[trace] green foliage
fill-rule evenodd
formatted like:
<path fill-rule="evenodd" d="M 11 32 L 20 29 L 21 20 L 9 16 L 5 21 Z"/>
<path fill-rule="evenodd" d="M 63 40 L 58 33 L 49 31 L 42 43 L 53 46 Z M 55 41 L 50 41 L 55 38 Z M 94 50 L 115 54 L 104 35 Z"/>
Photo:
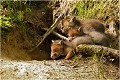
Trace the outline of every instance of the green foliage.
<path fill-rule="evenodd" d="M 5 27 L 7 26 L 11 26 L 10 19 L 10 18 L 0 16 L 0 26 L 7 28 Z"/>
<path fill-rule="evenodd" d="M 13 22 L 18 22 L 16 23 L 21 22 L 24 20 L 24 16 L 28 14 L 31 10 L 30 7 L 30 2 L 28 5 L 26 1 L 15 1 L 11 2 L 7 0 L 6 2 L 8 6 L 7 7 L 8 12 L 6 16 L 10 17 Z"/>
<path fill-rule="evenodd" d="M 1 11 L 4 11 L 0 13 L 3 13 L 1 17 L 0 15 L 0 26 L 3 26 L 1 27 L 2 33 L 1 32 L 3 38 L 5 36 L 8 34 L 12 31 L 13 27 L 13 25 L 11 24 L 15 23 L 22 26 L 22 25 L 26 25 L 25 24 L 24 20 L 25 16 L 29 14 L 31 10 L 30 7 L 31 2 L 23 1 L 11 1 L 8 0 L 4 1 L 1 3 L 2 7 L 3 7 Z M 15 25 L 14 27 L 16 27 Z"/>
<path fill-rule="evenodd" d="M 118 0 L 111 0 L 113 1 L 105 0 L 98 1 L 88 0 L 89 1 L 83 0 L 83 1 L 79 1 L 78 3 L 73 4 L 74 8 L 75 8 L 74 13 L 75 15 L 80 17 L 81 19 L 90 18 L 96 18 L 101 20 L 105 20 L 109 18 L 113 18 L 112 19 L 114 18 L 114 20 L 118 20 L 118 15 L 117 15 L 119 11 L 119 6 L 118 8 L 119 2 Z"/>
<path fill-rule="evenodd" d="M 1 36 L 4 36 L 8 34 L 12 29 L 13 28 L 10 22 L 10 18 L 0 16 L 0 20 L 1 32 L 2 30 Z"/>

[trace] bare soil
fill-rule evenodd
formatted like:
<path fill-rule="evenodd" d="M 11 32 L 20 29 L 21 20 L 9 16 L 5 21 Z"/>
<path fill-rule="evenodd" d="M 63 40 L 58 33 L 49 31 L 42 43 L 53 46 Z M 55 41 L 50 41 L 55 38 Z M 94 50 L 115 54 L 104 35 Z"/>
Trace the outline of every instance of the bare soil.
<path fill-rule="evenodd" d="M 107 62 L 103 64 L 98 63 L 94 60 L 90 58 L 85 58 L 87 59 L 81 59 L 80 61 L 66 60 L 48 60 L 38 61 L 34 60 L 30 61 L 21 61 L 11 60 L 1 59 L 1 63 L 0 70 L 1 70 L 0 72 L 1 80 L 106 80 L 107 79 L 112 80 L 119 80 L 119 67 L 115 65 L 110 62 Z"/>

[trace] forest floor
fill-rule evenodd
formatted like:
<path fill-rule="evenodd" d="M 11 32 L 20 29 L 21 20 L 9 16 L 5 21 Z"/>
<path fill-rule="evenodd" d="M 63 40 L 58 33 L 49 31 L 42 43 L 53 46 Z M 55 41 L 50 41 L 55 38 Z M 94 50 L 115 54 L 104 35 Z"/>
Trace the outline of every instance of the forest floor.
<path fill-rule="evenodd" d="M 0 71 L 1 80 L 119 80 L 119 67 L 115 65 L 110 62 L 104 63 L 105 64 L 96 63 L 96 61 L 90 58 L 85 58 L 87 59 L 81 59 L 80 61 L 66 60 L 48 60 L 38 61 L 34 60 L 30 61 L 24 61 L 8 60 L 2 59 L 0 60 L 1 64 Z"/>

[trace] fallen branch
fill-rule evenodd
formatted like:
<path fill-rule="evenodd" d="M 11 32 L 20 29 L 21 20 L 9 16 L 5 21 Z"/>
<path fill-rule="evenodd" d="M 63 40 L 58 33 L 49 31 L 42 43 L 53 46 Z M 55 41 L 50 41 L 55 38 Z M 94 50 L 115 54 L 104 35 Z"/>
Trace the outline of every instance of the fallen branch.
<path fill-rule="evenodd" d="M 64 40 L 68 41 L 70 40 L 66 37 L 54 31 L 52 31 L 53 34 Z M 41 28 L 46 31 L 49 29 L 47 28 Z"/>
<path fill-rule="evenodd" d="M 98 55 L 103 55 L 113 57 L 117 59 L 119 59 L 120 57 L 120 55 L 119 50 L 114 49 L 102 46 L 98 45 L 87 45 L 83 44 L 85 45 L 82 44 L 80 45 L 76 48 L 76 52 L 80 52 L 79 53 L 81 52 L 86 53 L 90 55 L 92 55 L 96 53 Z"/>

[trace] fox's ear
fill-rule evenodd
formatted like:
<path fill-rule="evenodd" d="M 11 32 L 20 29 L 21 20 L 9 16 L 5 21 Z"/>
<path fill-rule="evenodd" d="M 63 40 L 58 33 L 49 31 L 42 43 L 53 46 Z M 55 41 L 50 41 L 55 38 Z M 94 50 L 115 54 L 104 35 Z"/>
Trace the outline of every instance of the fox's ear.
<path fill-rule="evenodd" d="M 54 41 L 55 40 L 52 40 L 52 44 Z"/>

